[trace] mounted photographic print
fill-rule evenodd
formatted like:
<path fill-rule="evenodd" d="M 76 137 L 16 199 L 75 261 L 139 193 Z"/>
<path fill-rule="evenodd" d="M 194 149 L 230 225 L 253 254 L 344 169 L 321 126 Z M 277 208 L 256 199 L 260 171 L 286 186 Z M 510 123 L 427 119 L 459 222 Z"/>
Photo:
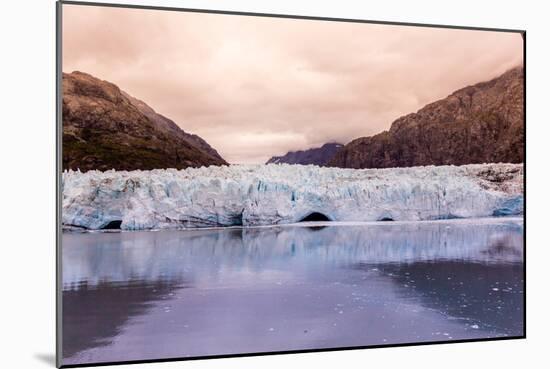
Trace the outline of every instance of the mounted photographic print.
<path fill-rule="evenodd" d="M 71 366 L 359 348 L 517 338 L 525 337 L 525 294 L 524 233 L 525 90 L 524 31 L 391 23 L 370 21 L 67 2 L 58 5 L 58 366 Z"/>

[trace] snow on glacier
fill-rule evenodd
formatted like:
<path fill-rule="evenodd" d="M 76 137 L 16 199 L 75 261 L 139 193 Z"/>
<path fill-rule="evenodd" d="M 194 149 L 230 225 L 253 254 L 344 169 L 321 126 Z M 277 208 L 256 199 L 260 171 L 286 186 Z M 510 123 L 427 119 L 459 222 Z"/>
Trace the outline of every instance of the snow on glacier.
<path fill-rule="evenodd" d="M 121 222 L 120 228 L 125 230 L 285 224 L 298 222 L 315 211 L 334 221 L 425 220 L 523 214 L 523 164 L 478 164 L 459 166 L 437 166 L 359 170 L 355 169 L 325 168 L 309 165 L 270 164 L 266 165 L 239 165 L 143 171 L 90 171 L 83 173 L 76 171 L 65 171 L 62 176 L 62 221 L 64 226 L 91 229 L 103 229 L 112 222 Z"/>

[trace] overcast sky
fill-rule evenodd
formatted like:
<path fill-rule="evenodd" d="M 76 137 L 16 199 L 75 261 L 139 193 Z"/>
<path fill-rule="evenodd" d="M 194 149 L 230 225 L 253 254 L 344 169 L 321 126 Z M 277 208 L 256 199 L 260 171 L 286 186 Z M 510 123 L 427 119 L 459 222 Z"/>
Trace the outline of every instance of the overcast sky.
<path fill-rule="evenodd" d="M 256 17 L 65 5 L 63 9 L 63 72 L 82 71 L 114 83 L 133 96 L 142 100 L 158 112 L 173 120 L 184 130 L 201 136 L 230 163 L 262 163 L 274 155 L 282 155 L 288 151 L 316 147 L 328 142 L 346 143 L 355 138 L 374 134 L 387 129 L 398 117 L 418 110 L 426 104 L 445 97 L 455 90 L 497 76 L 522 62 L 522 37 L 516 33 L 493 32 Z"/>

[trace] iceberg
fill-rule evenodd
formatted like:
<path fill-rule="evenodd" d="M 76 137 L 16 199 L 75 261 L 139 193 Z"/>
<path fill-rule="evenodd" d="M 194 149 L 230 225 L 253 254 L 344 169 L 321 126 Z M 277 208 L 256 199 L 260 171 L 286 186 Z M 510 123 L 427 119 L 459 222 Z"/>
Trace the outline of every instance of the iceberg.
<path fill-rule="evenodd" d="M 348 169 L 320 167 L 313 165 L 270 164 L 266 165 L 237 165 L 143 171 L 65 171 L 62 175 L 62 222 L 64 227 L 92 230 L 115 228 L 126 230 L 140 230 L 240 226 L 257 226 L 296 223 L 316 214 L 330 221 L 377 221 L 381 220 L 412 221 L 511 215 L 522 215 L 524 206 L 523 183 L 523 164 L 477 164 L 458 166 L 435 166 L 377 169 Z"/>

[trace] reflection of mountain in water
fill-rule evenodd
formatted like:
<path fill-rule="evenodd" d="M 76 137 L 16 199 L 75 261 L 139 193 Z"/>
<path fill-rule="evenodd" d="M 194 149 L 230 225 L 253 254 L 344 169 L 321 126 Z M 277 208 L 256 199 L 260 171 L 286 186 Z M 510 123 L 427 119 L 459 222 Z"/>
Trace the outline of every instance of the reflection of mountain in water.
<path fill-rule="evenodd" d="M 144 283 L 140 281 L 132 281 L 121 286 L 116 283 L 102 282 L 93 286 L 89 286 L 85 283 L 76 288 L 63 291 L 63 357 L 67 358 L 83 350 L 101 346 L 109 345 L 114 337 L 119 334 L 122 328 L 131 318 L 139 316 L 147 312 L 152 303 L 165 298 L 176 289 L 182 288 L 176 284 L 161 281 Z"/>
<path fill-rule="evenodd" d="M 517 263 L 495 264 L 466 263 L 454 261 L 442 261 L 437 263 L 429 262 L 421 262 L 410 264 L 389 264 L 379 267 L 383 275 L 389 276 L 401 287 L 400 292 L 406 298 L 420 298 L 420 302 L 426 307 L 437 310 L 448 316 L 475 322 L 480 327 L 513 335 L 523 331 L 523 264 Z"/>

